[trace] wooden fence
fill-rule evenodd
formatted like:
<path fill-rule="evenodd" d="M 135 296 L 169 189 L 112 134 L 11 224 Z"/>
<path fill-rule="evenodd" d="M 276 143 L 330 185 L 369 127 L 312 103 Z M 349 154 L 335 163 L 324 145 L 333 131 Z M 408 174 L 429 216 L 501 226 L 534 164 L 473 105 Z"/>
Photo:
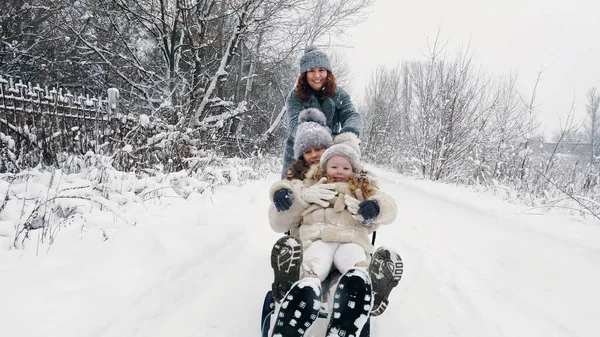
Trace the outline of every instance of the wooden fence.
<path fill-rule="evenodd" d="M 105 97 L 97 97 L 75 93 L 63 88 L 27 84 L 8 78 L 0 78 L 0 172 L 12 171 L 35 166 L 39 164 L 54 165 L 59 163 L 61 157 L 72 154 L 84 154 L 90 151 L 96 154 L 111 154 L 124 146 L 123 137 L 141 122 L 138 115 L 121 113 L 119 105 L 119 91 L 115 88 L 108 89 Z M 197 134 L 197 139 L 206 139 L 199 145 L 204 148 L 218 149 L 226 155 L 251 150 L 255 142 L 250 140 L 221 137 L 214 139 Z M 136 144 L 145 143 L 146 139 L 137 139 Z M 141 138 L 153 136 L 149 134 Z"/>
<path fill-rule="evenodd" d="M 56 155 L 60 153 L 85 153 L 89 151 L 102 154 L 109 138 L 113 137 L 120 138 L 128 121 L 132 122 L 134 118 L 119 113 L 118 100 L 118 90 L 114 88 L 109 89 L 106 97 L 97 97 L 73 93 L 65 89 L 34 86 L 30 83 L 14 82 L 12 78 L 0 78 L 0 143 L 1 155 L 18 169 L 29 166 L 35 166 L 41 161 L 50 165 L 56 161 Z"/>

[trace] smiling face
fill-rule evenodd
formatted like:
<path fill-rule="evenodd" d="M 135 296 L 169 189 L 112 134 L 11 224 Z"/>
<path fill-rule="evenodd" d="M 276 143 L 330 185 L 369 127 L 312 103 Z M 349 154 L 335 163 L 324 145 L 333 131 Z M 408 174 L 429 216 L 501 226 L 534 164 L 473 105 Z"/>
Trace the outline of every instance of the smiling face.
<path fill-rule="evenodd" d="M 310 165 L 319 162 L 321 157 L 325 150 L 325 147 L 315 147 L 317 148 L 312 148 L 308 150 L 303 153 L 303 156 L 306 162 Z"/>
<path fill-rule="evenodd" d="M 352 166 L 350 162 L 347 158 L 342 156 L 337 155 L 332 157 L 327 161 L 326 166 L 326 174 L 328 178 L 332 179 L 336 182 L 346 182 L 350 177 L 353 173 Z"/>
<path fill-rule="evenodd" d="M 306 76 L 307 81 L 309 85 L 313 90 L 318 91 L 322 89 L 325 86 L 327 78 L 327 70 L 324 68 L 312 68 L 307 71 Z"/>

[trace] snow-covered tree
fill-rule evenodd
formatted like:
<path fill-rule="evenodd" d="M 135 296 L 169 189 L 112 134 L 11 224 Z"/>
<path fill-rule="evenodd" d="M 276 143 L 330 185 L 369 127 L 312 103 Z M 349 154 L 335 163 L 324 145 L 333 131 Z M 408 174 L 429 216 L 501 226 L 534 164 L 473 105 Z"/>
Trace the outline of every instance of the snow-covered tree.
<path fill-rule="evenodd" d="M 73 79 L 67 75 L 72 71 L 77 68 L 76 61 L 73 57 L 73 50 L 74 46 L 71 39 L 62 29 L 63 15 L 70 1 L 55 0 L 51 1 L 43 0 L 9 0 L 3 1 L 0 13 L 0 75 L 18 77 L 25 82 L 44 83 L 69 82 Z"/>
<path fill-rule="evenodd" d="M 534 113 L 526 109 L 516 89 L 515 78 L 491 80 L 473 66 L 473 61 L 467 52 L 454 58 L 442 58 L 434 47 L 431 57 L 425 61 L 408 61 L 392 69 L 380 68 L 374 74 L 366 89 L 366 103 L 365 110 L 366 128 L 364 137 L 367 157 L 375 161 L 413 170 L 430 179 L 468 182 L 483 181 L 490 183 L 492 179 L 513 179 L 521 176 L 523 161 L 530 149 L 525 144 L 532 129 L 527 116 L 535 117 Z"/>
<path fill-rule="evenodd" d="M 144 127 L 137 125 L 121 125 L 112 138 L 116 144 L 103 148 L 118 151 L 114 159 L 124 163 L 146 162 L 145 158 L 161 161 L 171 158 L 182 159 L 200 149 L 230 144 L 232 138 L 240 139 L 239 144 L 244 144 L 244 140 L 263 147 L 280 149 L 273 136 L 281 132 L 284 97 L 293 86 L 297 75 L 297 59 L 307 45 L 316 44 L 323 48 L 329 45 L 332 36 L 344 33 L 344 29 L 365 18 L 362 14 L 372 0 L 72 0 L 32 1 L 12 0 L 3 9 L 0 19 L 0 75 L 26 80 L 38 79 L 41 84 L 58 84 L 71 90 L 106 97 L 108 88 L 117 88 L 119 92 L 119 113 L 134 115 L 131 121 L 137 121 L 136 115 L 146 114 L 148 119 Z M 157 143 L 153 143 L 157 134 L 170 134 Z M 151 155 L 159 143 L 162 155 Z M 120 151 L 128 145 L 132 145 L 131 151 Z"/>
<path fill-rule="evenodd" d="M 590 162 L 594 162 L 594 158 L 600 153 L 600 92 L 594 87 L 588 90 L 586 97 L 587 97 L 586 112 L 586 121 L 585 126 L 587 135 L 587 139 L 590 144 Z"/>

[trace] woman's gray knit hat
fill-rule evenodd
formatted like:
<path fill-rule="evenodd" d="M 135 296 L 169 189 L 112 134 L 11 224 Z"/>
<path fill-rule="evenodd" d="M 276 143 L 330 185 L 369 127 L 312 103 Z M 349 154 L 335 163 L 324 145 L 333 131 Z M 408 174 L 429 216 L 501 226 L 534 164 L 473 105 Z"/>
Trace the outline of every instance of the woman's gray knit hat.
<path fill-rule="evenodd" d="M 331 67 L 328 56 L 323 52 L 319 50 L 313 46 L 308 46 L 306 49 L 304 54 L 301 58 L 299 63 L 300 67 L 300 73 L 304 73 L 313 68 L 319 67 L 327 69 L 331 74 L 332 72 Z"/>
<path fill-rule="evenodd" d="M 308 108 L 300 112 L 298 118 L 298 124 L 295 137 L 294 150 L 294 158 L 298 159 L 308 150 L 319 147 L 327 148 L 332 145 L 333 141 L 330 131 L 326 126 L 326 118 L 322 111 L 315 108 Z"/>
<path fill-rule="evenodd" d="M 360 141 L 357 135 L 351 132 L 345 132 L 336 136 L 333 141 L 334 145 L 328 148 L 322 155 L 320 161 L 321 170 L 326 171 L 326 164 L 328 160 L 335 156 L 342 156 L 349 160 L 355 173 L 361 172 L 362 166 L 360 160 L 361 155 L 360 146 L 359 147 Z"/>

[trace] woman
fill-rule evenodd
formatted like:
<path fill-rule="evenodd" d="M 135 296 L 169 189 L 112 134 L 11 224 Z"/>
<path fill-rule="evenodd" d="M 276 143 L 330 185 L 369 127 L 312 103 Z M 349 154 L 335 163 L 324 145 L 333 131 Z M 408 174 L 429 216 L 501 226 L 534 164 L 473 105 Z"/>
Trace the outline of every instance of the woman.
<path fill-rule="evenodd" d="M 326 120 L 326 126 L 333 135 L 345 132 L 351 132 L 359 136 L 362 130 L 362 122 L 360 114 L 356 111 L 347 92 L 336 85 L 336 81 L 331 69 L 330 63 L 326 54 L 312 47 L 308 47 L 300 60 L 300 74 L 297 80 L 296 88 L 291 91 L 287 98 L 286 105 L 288 125 L 288 136 L 284 152 L 282 179 L 286 177 L 286 173 L 291 164 L 297 159 L 294 155 L 294 149 L 299 112 L 308 108 L 315 108 L 323 112 Z"/>

